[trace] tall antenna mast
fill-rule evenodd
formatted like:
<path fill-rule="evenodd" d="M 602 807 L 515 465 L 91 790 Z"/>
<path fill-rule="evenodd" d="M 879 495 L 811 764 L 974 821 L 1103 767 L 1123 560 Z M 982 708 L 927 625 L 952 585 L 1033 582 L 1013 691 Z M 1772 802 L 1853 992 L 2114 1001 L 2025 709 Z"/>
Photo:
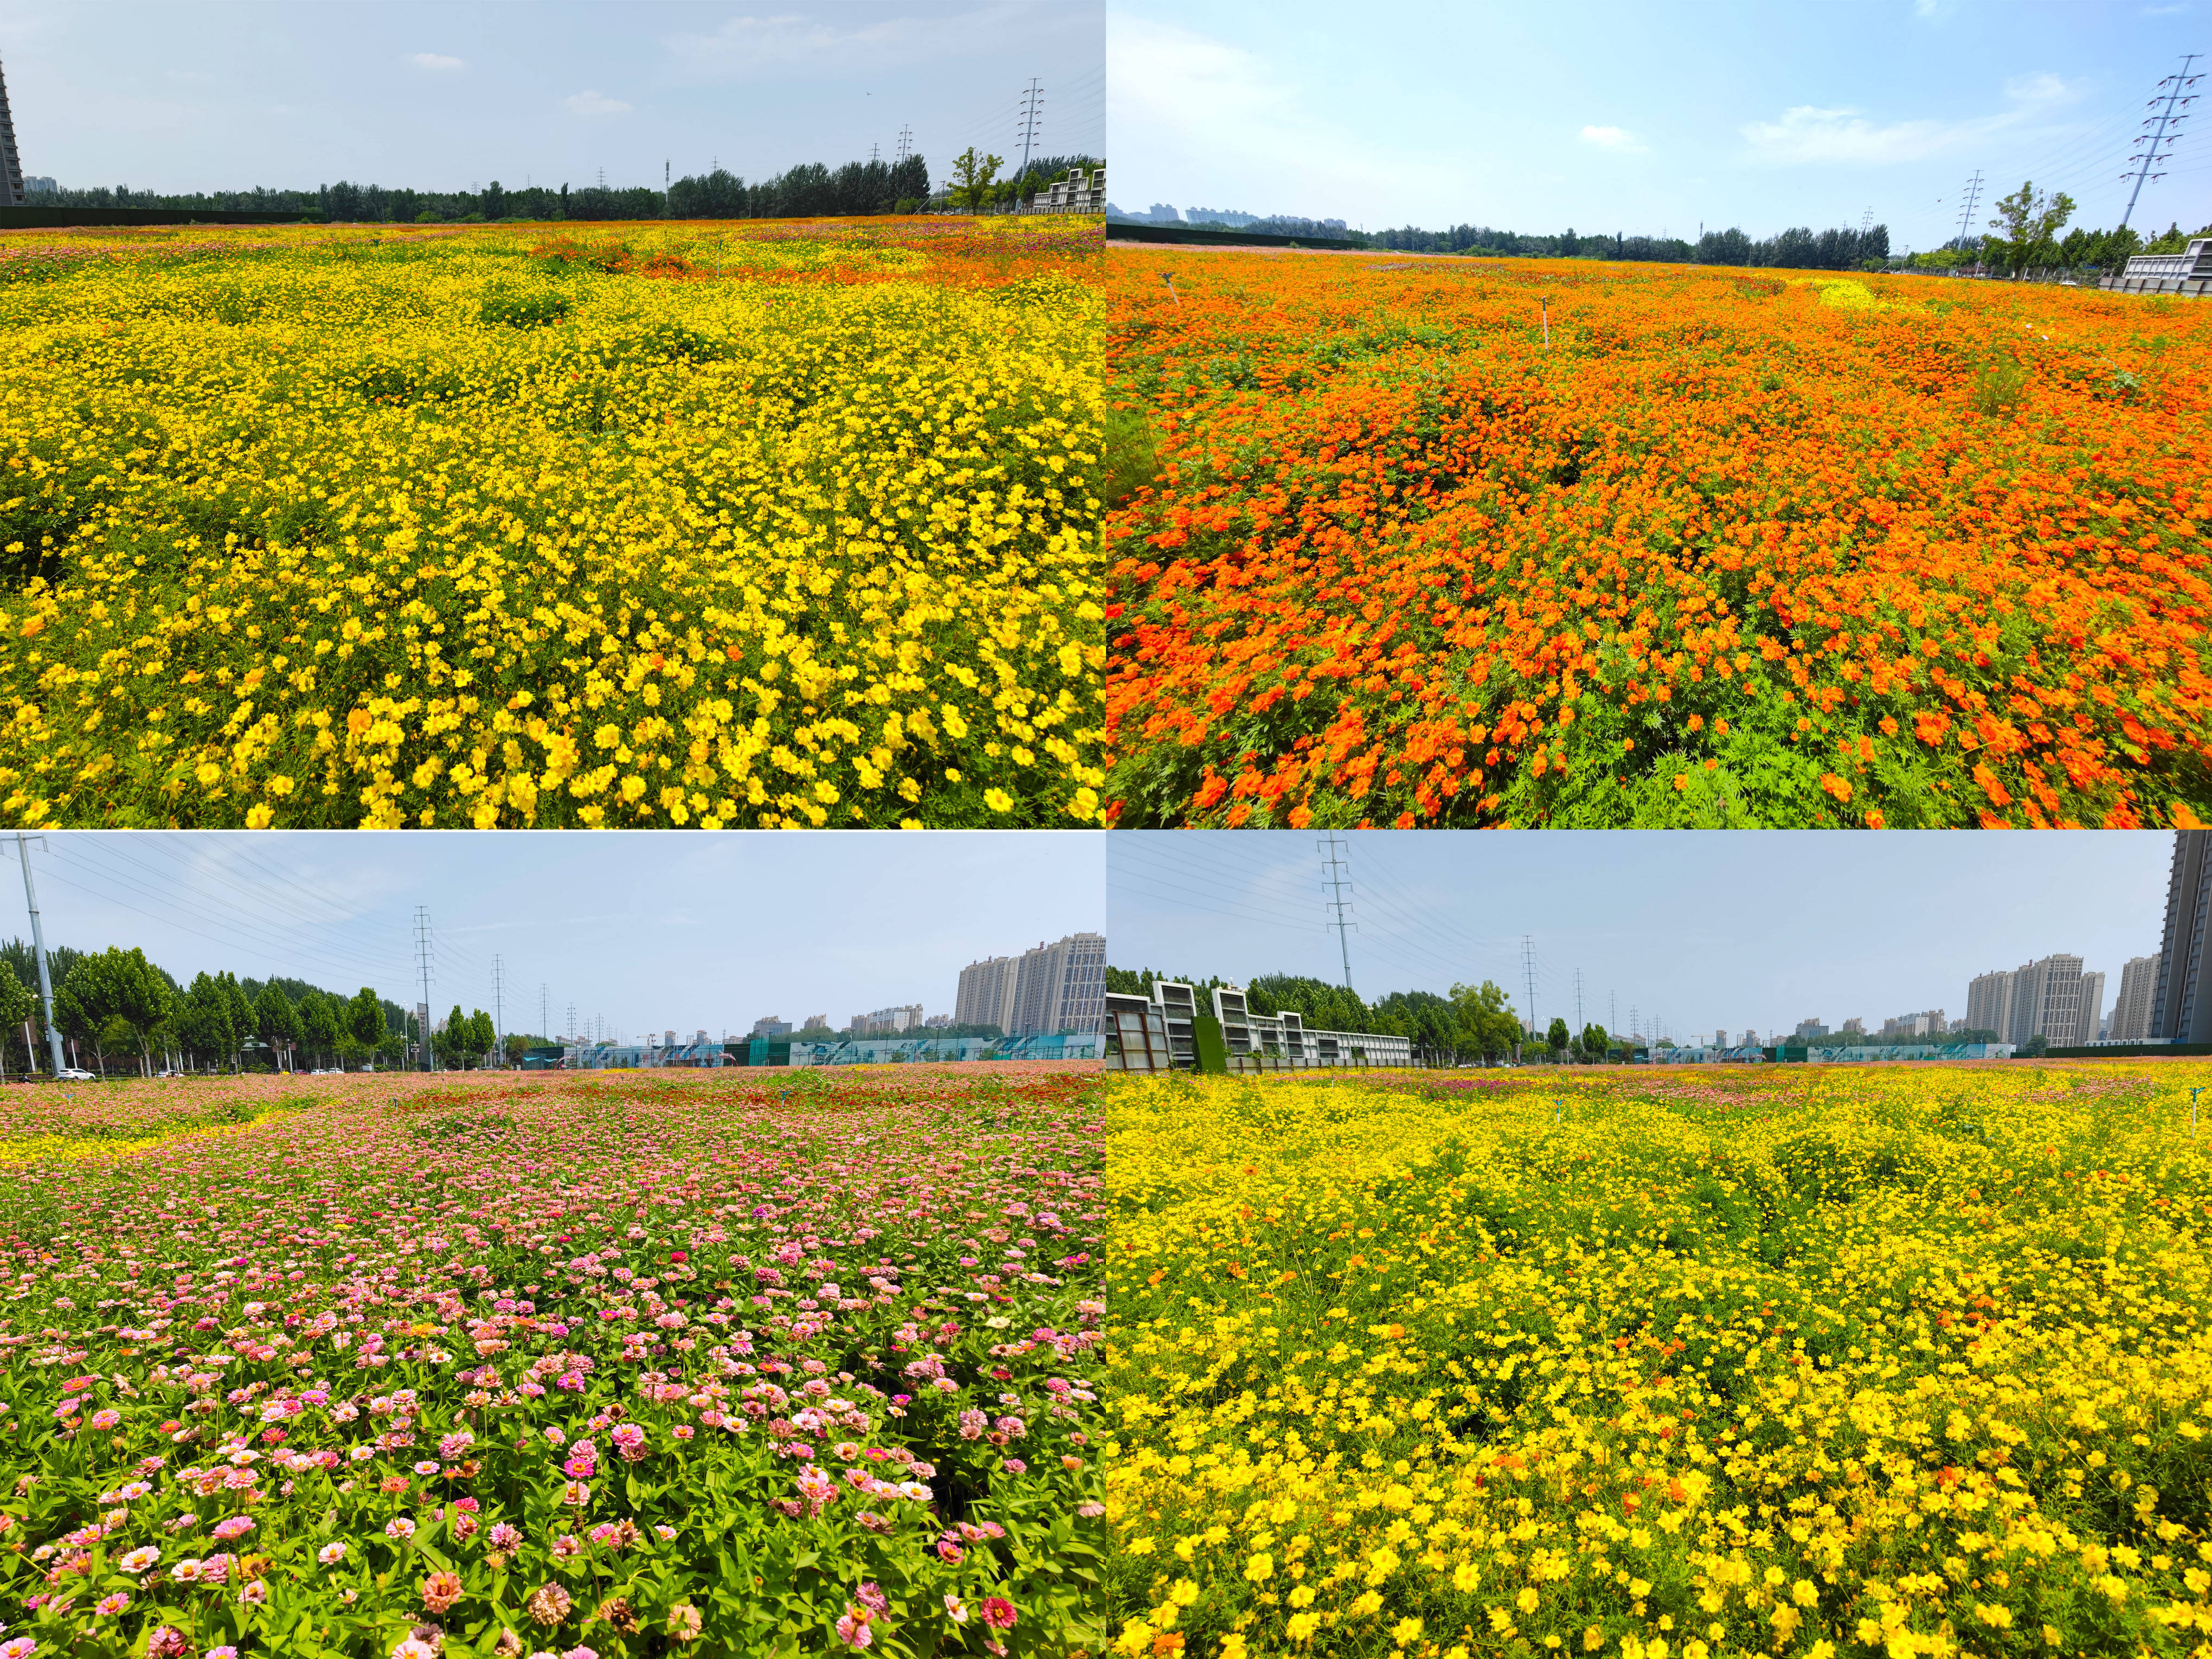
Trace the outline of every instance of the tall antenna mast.
<path fill-rule="evenodd" d="M 1323 882 L 1331 889 L 1332 896 L 1327 905 L 1335 912 L 1335 920 L 1328 925 L 1334 927 L 1339 933 L 1344 985 L 1347 990 L 1353 988 L 1348 956 L 1347 930 L 1358 924 L 1347 921 L 1346 913 L 1350 902 L 1343 896 L 1350 884 L 1340 873 L 1346 866 L 1340 855 L 1342 844 L 1333 832 L 1316 845 L 1328 854 L 1323 862 Z"/>
<path fill-rule="evenodd" d="M 2178 123 L 2187 118 L 2186 111 L 2178 113 L 2180 106 L 2196 101 L 2196 94 L 2184 95 L 2184 89 L 2203 77 L 2188 73 L 2191 66 L 2202 54 L 2185 54 L 2182 72 L 2161 79 L 2158 86 L 2168 89 L 2160 97 L 2154 97 L 2148 107 L 2165 106 L 2155 117 L 2144 119 L 2142 125 L 2154 130 L 2135 141 L 2144 148 L 2129 161 L 2135 167 L 2134 185 L 2119 226 L 2125 229 L 2143 184 L 2148 180 L 2166 175 L 2149 172 L 2152 167 L 2170 159 L 2171 150 L 2160 155 L 2160 148 L 2166 141 L 2170 132 L 2178 138 Z"/>

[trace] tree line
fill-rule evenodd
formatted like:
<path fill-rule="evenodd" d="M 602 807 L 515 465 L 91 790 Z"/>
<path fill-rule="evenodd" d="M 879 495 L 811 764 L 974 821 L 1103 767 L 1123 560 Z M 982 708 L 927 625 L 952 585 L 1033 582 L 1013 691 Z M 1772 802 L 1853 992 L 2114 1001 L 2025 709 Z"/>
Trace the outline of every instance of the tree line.
<path fill-rule="evenodd" d="M 185 987 L 136 948 L 82 952 L 62 945 L 48 951 L 55 1029 L 73 1047 L 76 1064 L 105 1074 L 114 1066 L 148 1074 L 159 1070 L 231 1070 L 404 1065 L 422 1038 L 415 1016 L 367 986 L 349 995 L 289 978 L 241 979 L 227 971 L 198 974 Z M 40 1069 L 46 1034 L 37 997 L 37 966 L 33 946 L 17 939 L 0 945 L 0 1051 L 11 1068 L 19 1053 L 31 1070 Z M 482 1063 L 499 1045 L 490 1016 L 479 1009 L 465 1017 L 458 1004 L 431 1039 L 433 1051 L 451 1068 Z"/>
<path fill-rule="evenodd" d="M 1816 232 L 1807 227 L 1790 228 L 1770 238 L 1754 240 L 1737 227 L 1704 233 L 1695 242 L 1675 237 L 1583 234 L 1571 228 L 1556 235 L 1534 235 L 1462 223 L 1438 232 L 1408 227 L 1364 234 L 1370 246 L 1401 251 L 1507 257 L 1580 258 L 1610 260 L 1817 270 L 1856 270 L 1887 265 L 1890 256 L 1887 226 L 1839 227 Z"/>
<path fill-rule="evenodd" d="M 676 179 L 666 188 L 581 186 L 507 188 L 495 179 L 478 191 L 433 191 L 342 180 L 308 190 L 270 189 L 165 194 L 122 185 L 41 193 L 37 202 L 58 206 L 299 213 L 335 222 L 422 223 L 664 219 L 761 219 L 917 213 L 931 204 L 932 183 L 926 159 L 916 155 L 895 162 L 855 161 L 834 168 L 821 163 L 803 164 L 752 182 L 719 167 L 704 174 Z M 972 151 L 963 160 L 992 164 L 978 186 L 980 206 L 1005 205 L 1028 201 L 1073 171 L 1102 165 L 1091 156 L 1037 157 L 1018 178 L 997 179 L 998 157 L 975 157 Z"/>

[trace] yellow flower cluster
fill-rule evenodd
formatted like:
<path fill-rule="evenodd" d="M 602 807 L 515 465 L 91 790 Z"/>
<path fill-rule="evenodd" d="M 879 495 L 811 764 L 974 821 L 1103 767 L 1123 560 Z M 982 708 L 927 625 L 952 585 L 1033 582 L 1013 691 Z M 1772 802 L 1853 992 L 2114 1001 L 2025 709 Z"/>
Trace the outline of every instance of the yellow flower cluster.
<path fill-rule="evenodd" d="M 1601 1655 L 1626 1659 L 1717 1659 L 1717 1655 L 2201 1654 L 2212 1632 L 2212 1158 L 2191 1135 L 2187 1093 L 2212 1067 L 2013 1065 L 1950 1067 L 1818 1067 L 1479 1081 L 1429 1074 L 1121 1081 L 1108 1100 L 1113 1247 L 1109 1516 L 1120 1542 L 1111 1590 L 1117 1655 Z"/>
<path fill-rule="evenodd" d="M 623 245 L 495 227 L 456 235 L 292 231 L 233 250 L 149 247 L 0 274 L 10 368 L 0 398 L 0 819 L 66 825 L 1056 825 L 1098 822 L 1100 340 L 1103 316 L 1083 234 L 1024 232 L 1011 252 L 895 224 L 854 240 L 831 228 L 703 227 Z"/>

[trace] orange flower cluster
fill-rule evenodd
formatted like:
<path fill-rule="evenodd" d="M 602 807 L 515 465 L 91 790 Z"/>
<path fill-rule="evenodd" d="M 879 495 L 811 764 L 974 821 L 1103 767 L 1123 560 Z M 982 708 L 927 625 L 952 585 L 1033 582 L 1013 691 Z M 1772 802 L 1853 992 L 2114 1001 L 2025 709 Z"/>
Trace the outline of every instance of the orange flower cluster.
<path fill-rule="evenodd" d="M 1109 656 L 1110 790 L 1121 825 L 2188 826 L 2212 810 L 2212 680 L 2207 680 L 2212 464 L 2205 432 L 2212 307 L 2042 286 L 1653 267 L 1116 248 L 1109 350 L 1122 430 L 1148 426 L 1158 469 L 1110 513 L 1106 539 L 1117 583 Z"/>

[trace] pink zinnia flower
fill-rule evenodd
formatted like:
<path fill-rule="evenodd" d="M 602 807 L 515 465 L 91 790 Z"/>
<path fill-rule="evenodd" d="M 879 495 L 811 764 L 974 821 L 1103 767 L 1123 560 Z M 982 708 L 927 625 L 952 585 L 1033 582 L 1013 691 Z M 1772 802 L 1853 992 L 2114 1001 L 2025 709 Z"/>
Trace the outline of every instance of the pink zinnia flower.
<path fill-rule="evenodd" d="M 184 1659 L 189 1650 L 187 1640 L 183 1632 L 177 1626 L 164 1624 L 149 1633 L 146 1648 L 147 1659 Z"/>
<path fill-rule="evenodd" d="M 856 1650 L 870 1647 L 872 1643 L 872 1634 L 869 1627 L 870 1613 L 866 1609 L 848 1603 L 846 1611 L 836 1625 L 836 1635 L 847 1647 Z"/>
<path fill-rule="evenodd" d="M 94 1612 L 102 1616 L 112 1615 L 124 1611 L 131 1604 L 131 1597 L 127 1592 L 116 1592 L 103 1598 L 95 1604 Z"/>
<path fill-rule="evenodd" d="M 1008 1630 L 1014 1628 L 1018 1621 L 1018 1611 L 1011 1601 L 1002 1597 L 993 1596 L 985 1599 L 981 1607 L 985 1623 L 997 1629 Z"/>
<path fill-rule="evenodd" d="M 503 1551 L 513 1551 L 523 1542 L 523 1534 L 511 1524 L 502 1522 L 494 1524 L 488 1535 L 489 1541 L 495 1548 Z"/>
<path fill-rule="evenodd" d="M 969 1615 L 969 1609 L 957 1595 L 948 1593 L 943 1596 L 947 1615 L 956 1625 L 964 1625 Z"/>
<path fill-rule="evenodd" d="M 249 1516 L 239 1516 L 222 1520 L 212 1530 L 212 1535 L 219 1540 L 228 1541 L 243 1536 L 253 1531 L 256 1524 Z"/>

